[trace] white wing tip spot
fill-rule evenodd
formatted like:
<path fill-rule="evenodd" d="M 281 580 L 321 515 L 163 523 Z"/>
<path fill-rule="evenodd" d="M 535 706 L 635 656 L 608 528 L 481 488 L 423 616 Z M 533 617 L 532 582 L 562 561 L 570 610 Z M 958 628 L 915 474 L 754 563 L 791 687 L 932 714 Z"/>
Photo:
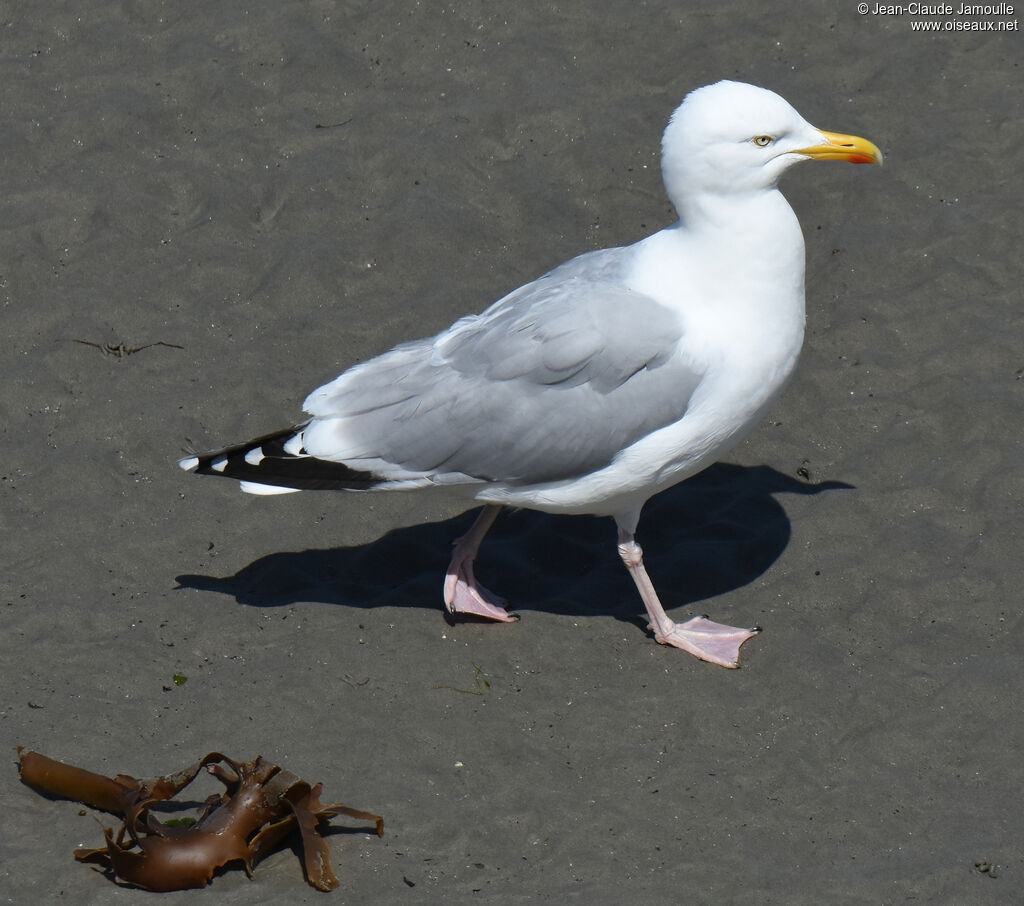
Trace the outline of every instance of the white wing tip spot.
<path fill-rule="evenodd" d="M 295 493 L 301 489 L 276 486 L 247 481 L 240 481 L 239 483 L 241 490 L 247 493 L 264 496 Z"/>

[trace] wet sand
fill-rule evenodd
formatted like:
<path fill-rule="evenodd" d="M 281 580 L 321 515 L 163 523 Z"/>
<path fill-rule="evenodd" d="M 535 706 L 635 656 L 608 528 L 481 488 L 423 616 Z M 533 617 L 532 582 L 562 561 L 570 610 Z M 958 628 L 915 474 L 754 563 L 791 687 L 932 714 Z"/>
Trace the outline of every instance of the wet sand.
<path fill-rule="evenodd" d="M 272 903 L 1013 903 L 1022 885 L 1020 606 L 1022 332 L 1019 198 L 1022 93 L 1020 32 L 912 32 L 911 16 L 858 15 L 855 4 L 720 4 L 705 12 L 661 2 L 432 8 L 428 3 L 124 3 L 45 11 L 20 3 L 4 11 L 0 291 L 6 336 L 0 404 L 5 442 L 0 511 L 6 561 L 2 576 L 3 727 L 6 740 L 107 773 L 165 774 L 216 748 L 244 760 L 260 754 L 325 787 L 325 797 L 385 815 L 384 839 L 358 831 L 330 837 L 342 889 L 326 897 L 307 887 L 292 852 L 163 902 Z M 653 643 L 639 616 L 641 605 L 615 553 L 612 521 L 506 512 L 483 548 L 478 573 L 523 615 L 514 626 L 446 622 L 439 595 L 449 545 L 473 516 L 443 496 L 306 494 L 264 499 L 180 472 L 176 457 L 289 425 L 308 390 L 393 343 L 435 332 L 578 252 L 635 241 L 674 219 L 659 182 L 658 145 L 667 116 L 688 90 L 725 77 L 776 89 L 819 127 L 868 136 L 887 152 L 884 169 L 808 163 L 783 182 L 807 236 L 808 335 L 798 377 L 763 425 L 722 464 L 651 502 L 639 527 L 651 572 L 670 610 L 765 629 L 743 649 L 743 669 L 728 672 Z M 101 826 L 72 803 L 44 799 L 19 783 L 13 753 L 5 776 L 0 895 L 6 903 L 134 903 L 154 900 L 72 861 L 75 844 L 99 845 Z"/>

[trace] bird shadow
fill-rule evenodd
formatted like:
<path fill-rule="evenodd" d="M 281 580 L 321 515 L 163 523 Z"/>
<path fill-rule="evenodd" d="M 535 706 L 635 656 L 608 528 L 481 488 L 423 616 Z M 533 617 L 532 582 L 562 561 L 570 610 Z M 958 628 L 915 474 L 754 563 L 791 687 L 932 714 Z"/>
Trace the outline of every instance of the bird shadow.
<path fill-rule="evenodd" d="M 791 477 L 766 466 L 747 467 L 720 463 L 653 498 L 645 508 L 637 536 L 644 549 L 647 567 L 667 609 L 709 599 L 747 584 L 766 571 L 785 549 L 791 535 L 791 524 L 775 493 L 811 494 L 854 487 L 839 481 L 810 482 Z M 311 601 L 369 609 L 384 606 L 441 608 L 441 587 L 453 540 L 466 532 L 475 514 L 466 513 L 443 522 L 396 529 L 369 544 L 354 547 L 278 552 L 261 557 L 231 576 L 180 575 L 177 586 L 232 595 L 241 606 L 275 607 Z M 487 536 L 475 566 L 478 579 L 507 599 L 512 611 L 537 610 L 568 615 L 608 614 L 635 623 L 641 602 L 617 555 L 615 526 L 611 519 L 586 516 L 556 516 L 525 510 L 505 511 Z"/>

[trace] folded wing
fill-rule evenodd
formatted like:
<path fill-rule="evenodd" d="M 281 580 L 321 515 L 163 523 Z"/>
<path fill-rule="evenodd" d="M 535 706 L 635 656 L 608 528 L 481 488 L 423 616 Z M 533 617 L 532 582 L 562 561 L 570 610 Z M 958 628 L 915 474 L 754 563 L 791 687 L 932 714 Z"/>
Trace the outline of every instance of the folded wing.
<path fill-rule="evenodd" d="M 682 324 L 671 310 L 614 280 L 623 251 L 615 249 L 582 255 L 500 300 L 483 314 L 464 318 L 437 337 L 405 344 L 353 368 L 309 396 L 304 407 L 314 417 L 302 432 L 301 453 L 376 476 L 384 482 L 455 483 L 478 481 L 528 485 L 577 477 L 607 466 L 623 450 L 655 430 L 681 419 L 702 372 L 682 351 Z"/>

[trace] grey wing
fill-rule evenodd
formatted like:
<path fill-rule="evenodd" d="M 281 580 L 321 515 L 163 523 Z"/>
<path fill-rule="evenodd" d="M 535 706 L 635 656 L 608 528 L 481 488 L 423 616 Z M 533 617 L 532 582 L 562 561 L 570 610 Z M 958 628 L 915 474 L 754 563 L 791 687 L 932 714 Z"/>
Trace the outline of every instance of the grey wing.
<path fill-rule="evenodd" d="M 304 406 L 314 417 L 303 434 L 306 452 L 398 480 L 426 477 L 440 482 L 473 480 L 533 484 L 580 476 L 607 466 L 618 453 L 648 434 L 681 418 L 702 373 L 680 353 L 682 329 L 677 317 L 661 304 L 616 282 L 614 250 L 582 256 L 505 297 L 481 315 L 464 318 L 435 338 L 405 344 L 354 368 L 312 394 Z"/>

